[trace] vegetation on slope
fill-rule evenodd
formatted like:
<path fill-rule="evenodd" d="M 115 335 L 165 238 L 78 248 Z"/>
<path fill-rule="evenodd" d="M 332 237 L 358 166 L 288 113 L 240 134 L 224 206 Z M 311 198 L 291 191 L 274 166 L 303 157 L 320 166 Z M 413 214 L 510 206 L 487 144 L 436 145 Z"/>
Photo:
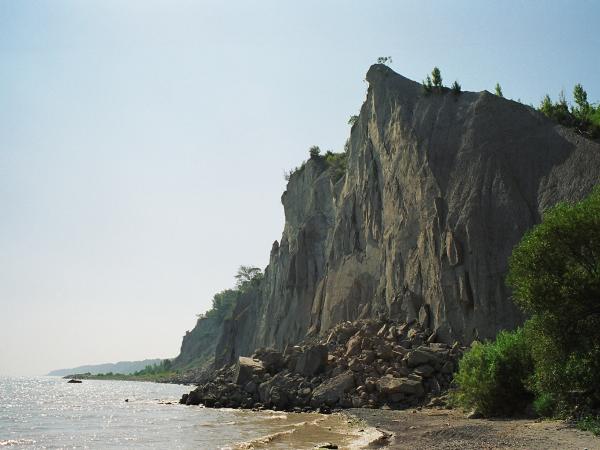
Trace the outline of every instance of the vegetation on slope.
<path fill-rule="evenodd" d="M 512 254 L 507 282 L 513 289 L 515 302 L 530 316 L 522 330 L 500 333 L 495 342 L 474 345 L 461 362 L 455 380 L 458 388 L 454 395 L 455 402 L 466 408 L 474 408 L 488 416 L 509 414 L 523 409 L 526 399 L 534 399 L 533 406 L 539 415 L 563 417 L 575 414 L 583 429 L 600 430 L 598 419 L 600 411 L 600 185 L 587 198 L 576 204 L 561 203 L 548 211 L 540 224 L 527 233 Z"/>
<path fill-rule="evenodd" d="M 224 290 L 215 294 L 212 300 L 212 307 L 203 314 L 199 314 L 197 323 L 193 330 L 184 336 L 180 355 L 173 362 L 174 368 L 181 370 L 185 369 L 206 367 L 211 364 L 215 354 L 216 346 L 223 322 L 231 317 L 241 295 L 253 289 L 257 289 L 264 275 L 259 268 L 251 266 L 240 266 L 235 276 L 236 283 L 233 288 Z"/>
<path fill-rule="evenodd" d="M 309 147 L 309 160 L 317 161 L 326 165 L 329 172 L 330 176 L 334 183 L 340 180 L 346 173 L 347 164 L 348 148 L 349 142 L 347 141 L 343 152 L 336 153 L 329 150 L 324 154 L 321 154 L 321 149 L 316 145 Z M 284 174 L 286 182 L 290 180 L 291 176 L 304 170 L 305 169 L 306 161 L 299 166 L 292 169 Z M 357 122 L 358 116 L 352 116 L 348 122 L 352 126 Z"/>
<path fill-rule="evenodd" d="M 594 139 L 600 138 L 600 104 L 590 104 L 587 98 L 587 93 L 581 84 L 575 84 L 573 91 L 573 98 L 576 105 L 569 105 L 563 92 L 559 93 L 558 101 L 554 102 L 547 93 L 542 100 L 540 105 L 537 109 L 551 119 L 564 126 L 575 129 L 579 133 L 589 138 Z M 441 73 L 439 67 L 434 67 L 431 73 L 422 82 L 423 92 L 427 95 L 433 93 L 444 93 L 449 90 L 443 86 Z M 455 94 L 461 93 L 461 86 L 456 80 L 450 90 Z M 495 95 L 499 97 L 504 97 L 502 89 L 499 83 L 496 83 L 494 90 Z"/>

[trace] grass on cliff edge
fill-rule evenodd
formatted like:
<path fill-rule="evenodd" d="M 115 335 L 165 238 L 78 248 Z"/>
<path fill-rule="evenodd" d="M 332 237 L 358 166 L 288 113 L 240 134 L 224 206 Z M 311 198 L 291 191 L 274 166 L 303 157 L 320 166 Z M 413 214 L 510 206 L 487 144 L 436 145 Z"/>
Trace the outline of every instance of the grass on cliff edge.
<path fill-rule="evenodd" d="M 575 204 L 561 203 L 546 212 L 541 223 L 528 232 L 514 249 L 509 265 L 508 285 L 513 289 L 515 303 L 530 317 L 522 330 L 500 333 L 495 341 L 476 345 L 464 355 L 455 378 L 457 389 L 452 395 L 454 403 L 465 408 L 474 409 L 487 416 L 514 414 L 528 405 L 524 399 L 533 400 L 533 406 L 539 415 L 554 417 L 578 416 L 580 426 L 593 431 L 598 430 L 600 411 L 600 185 L 587 198 Z"/>

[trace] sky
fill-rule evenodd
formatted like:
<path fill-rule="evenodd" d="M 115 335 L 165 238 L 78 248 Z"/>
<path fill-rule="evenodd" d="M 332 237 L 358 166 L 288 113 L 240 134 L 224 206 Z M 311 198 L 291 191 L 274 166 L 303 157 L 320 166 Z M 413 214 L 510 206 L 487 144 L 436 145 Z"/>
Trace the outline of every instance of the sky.
<path fill-rule="evenodd" d="M 236 269 L 242 264 L 266 267 L 272 242 L 281 236 L 284 220 L 280 197 L 285 188 L 284 171 L 300 164 L 311 145 L 339 151 L 349 134 L 348 118 L 358 112 L 366 93 L 365 72 L 379 56 L 393 56 L 392 69 L 420 82 L 437 64 L 447 85 L 457 79 L 465 91 L 491 90 L 499 81 L 506 97 L 537 105 L 546 92 L 555 98 L 563 88 L 569 99 L 574 83 L 582 83 L 591 101 L 600 101 L 600 32 L 600 2 L 592 1 L 340 1 L 318 0 L 228 1 L 138 0 L 66 1 L 0 0 L 0 375 L 31 375 L 85 364 L 177 356 L 184 332 L 194 327 L 197 314 L 209 309 L 213 294 L 233 285 Z"/>

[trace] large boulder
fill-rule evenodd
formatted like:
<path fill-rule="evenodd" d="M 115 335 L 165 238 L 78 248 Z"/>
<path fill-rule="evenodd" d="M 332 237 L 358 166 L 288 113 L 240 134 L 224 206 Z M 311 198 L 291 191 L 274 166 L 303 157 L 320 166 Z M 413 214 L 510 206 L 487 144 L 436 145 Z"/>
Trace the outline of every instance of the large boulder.
<path fill-rule="evenodd" d="M 425 347 L 422 346 L 408 353 L 406 357 L 406 360 L 409 367 L 414 367 L 427 364 L 434 366 L 441 361 L 439 356 Z"/>
<path fill-rule="evenodd" d="M 327 347 L 324 345 L 315 345 L 306 347 L 303 352 L 297 356 L 295 367 L 295 372 L 308 377 L 313 376 L 323 371 L 327 363 L 328 353 Z"/>
<path fill-rule="evenodd" d="M 271 374 L 273 374 L 281 370 L 285 365 L 284 361 L 284 357 L 282 353 L 275 350 L 271 348 L 262 348 L 257 350 L 256 350 L 252 357 L 254 359 L 261 361 L 265 370 Z"/>
<path fill-rule="evenodd" d="M 347 371 L 322 383 L 313 391 L 311 401 L 311 406 L 315 407 L 319 407 L 324 404 L 328 406 L 334 406 L 343 398 L 344 394 L 352 389 L 355 385 L 354 375 L 351 371 Z"/>
<path fill-rule="evenodd" d="M 377 389 L 381 394 L 388 395 L 398 394 L 400 393 L 409 395 L 422 396 L 424 392 L 423 384 L 419 381 L 407 378 L 399 378 L 391 376 L 384 376 L 376 382 Z"/>
<path fill-rule="evenodd" d="M 252 358 L 244 357 L 239 357 L 236 365 L 233 379 L 234 383 L 240 386 L 243 386 L 254 378 L 254 376 L 261 376 L 264 372 L 264 367 L 262 362 L 258 360 Z"/>

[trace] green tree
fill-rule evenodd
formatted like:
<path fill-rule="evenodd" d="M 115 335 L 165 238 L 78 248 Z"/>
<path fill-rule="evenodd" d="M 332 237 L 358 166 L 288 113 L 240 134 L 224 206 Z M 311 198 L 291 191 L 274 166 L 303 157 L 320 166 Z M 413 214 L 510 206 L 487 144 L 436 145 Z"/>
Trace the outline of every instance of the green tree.
<path fill-rule="evenodd" d="M 496 416 L 509 415 L 524 409 L 533 398 L 531 391 L 527 388 L 527 381 L 533 371 L 533 365 L 530 351 L 525 341 L 525 336 L 522 328 L 513 332 L 501 331 L 494 342 L 475 343 L 460 361 L 458 371 L 455 376 L 454 381 L 458 389 L 451 394 L 453 402 L 466 409 L 474 409 L 486 416 Z"/>
<path fill-rule="evenodd" d="M 457 82 L 459 81 L 454 81 L 454 82 L 451 87 L 452 92 L 457 95 L 461 93 L 461 85 Z"/>
<path fill-rule="evenodd" d="M 321 151 L 319 146 L 314 145 L 309 148 L 309 155 L 311 159 L 317 159 L 320 155 Z"/>
<path fill-rule="evenodd" d="M 236 288 L 240 290 L 244 290 L 249 287 L 257 285 L 263 277 L 263 273 L 258 267 L 241 265 L 238 270 L 235 276 L 236 282 Z"/>
<path fill-rule="evenodd" d="M 546 212 L 541 223 L 526 234 L 511 255 L 507 280 L 512 289 L 516 303 L 531 316 L 526 325 L 527 340 L 530 344 L 535 364 L 535 375 L 533 384 L 537 392 L 551 394 L 563 404 L 573 404 L 579 401 L 572 398 L 572 392 L 578 391 L 593 405 L 600 406 L 600 185 L 585 199 L 576 204 L 561 203 Z"/>
<path fill-rule="evenodd" d="M 392 64 L 392 58 L 391 56 L 387 56 L 385 57 L 378 57 L 377 62 L 379 64 L 383 64 L 387 65 L 388 63 L 391 64 Z"/>
<path fill-rule="evenodd" d="M 353 115 L 349 118 L 348 123 L 351 127 L 352 126 L 358 121 L 358 115 Z"/>
<path fill-rule="evenodd" d="M 580 118 L 587 118 L 590 111 L 590 106 L 587 99 L 587 92 L 583 88 L 581 84 L 577 84 L 574 86 L 573 95 L 574 99 L 577 106 L 574 110 L 574 114 Z"/>
<path fill-rule="evenodd" d="M 503 94 L 502 89 L 499 83 L 496 83 L 495 88 L 495 95 L 497 95 L 499 97 L 503 97 Z"/>
<path fill-rule="evenodd" d="M 443 87 L 441 74 L 440 70 L 436 65 L 432 71 L 431 78 L 432 84 L 433 82 L 433 87 L 440 89 Z"/>
<path fill-rule="evenodd" d="M 431 93 L 433 88 L 433 86 L 431 78 L 428 74 L 426 78 L 422 83 L 423 89 L 425 93 Z"/>

